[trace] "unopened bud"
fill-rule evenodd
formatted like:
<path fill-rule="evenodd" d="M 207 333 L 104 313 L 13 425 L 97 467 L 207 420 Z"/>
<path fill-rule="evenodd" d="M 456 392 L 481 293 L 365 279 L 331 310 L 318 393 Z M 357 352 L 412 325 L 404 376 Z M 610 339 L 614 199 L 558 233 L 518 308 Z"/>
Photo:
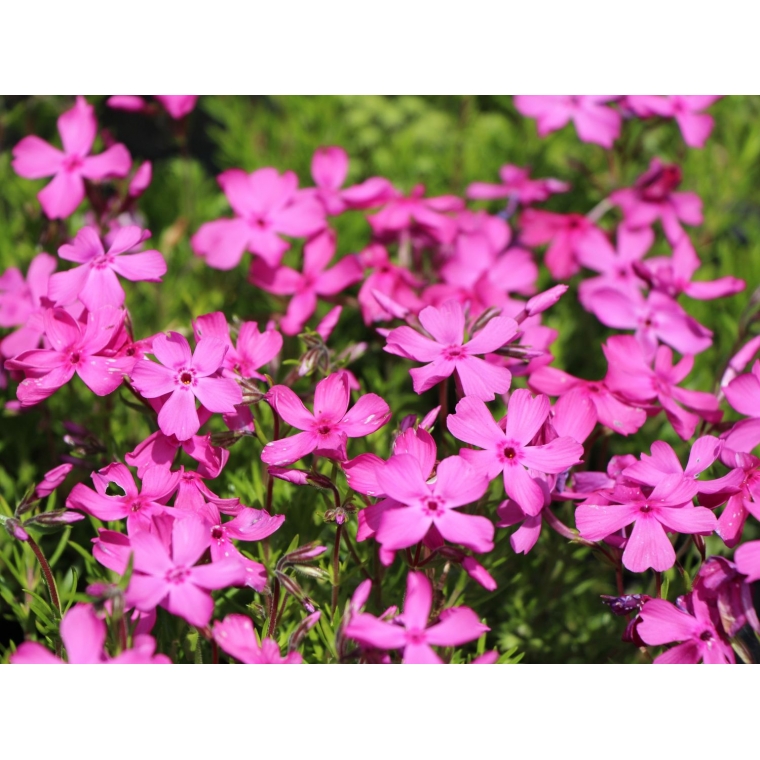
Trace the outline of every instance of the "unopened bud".
<path fill-rule="evenodd" d="M 10 517 L 0 516 L 0 523 L 2 523 L 7 532 L 14 538 L 20 541 L 26 541 L 30 538 L 28 533 L 24 529 L 21 522 L 15 518 Z"/>
<path fill-rule="evenodd" d="M 292 652 L 298 648 L 307 632 L 317 623 L 321 615 L 321 612 L 315 611 L 302 620 L 290 637 L 288 644 L 288 652 Z"/>
<path fill-rule="evenodd" d="M 65 509 L 60 509 L 36 515 L 25 522 L 24 525 L 37 529 L 44 533 L 55 532 L 68 525 L 86 519 L 83 514 Z"/>

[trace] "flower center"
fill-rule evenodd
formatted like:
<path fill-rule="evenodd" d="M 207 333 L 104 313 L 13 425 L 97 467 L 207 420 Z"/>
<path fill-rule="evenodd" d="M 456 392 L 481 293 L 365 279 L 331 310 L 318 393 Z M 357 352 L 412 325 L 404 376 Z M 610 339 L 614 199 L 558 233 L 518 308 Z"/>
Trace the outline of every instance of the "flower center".
<path fill-rule="evenodd" d="M 450 346 L 445 349 L 444 355 L 446 359 L 451 360 L 455 360 L 462 357 L 466 355 L 466 351 L 465 351 L 463 346 Z"/>
<path fill-rule="evenodd" d="M 417 629 L 412 629 L 407 631 L 407 639 L 408 643 L 415 644 L 421 644 L 425 642 L 425 638 L 424 631 Z"/>
<path fill-rule="evenodd" d="M 503 451 L 505 458 L 512 460 L 517 456 L 517 453 L 513 447 L 507 445 Z"/>
<path fill-rule="evenodd" d="M 187 386 L 193 383 L 193 373 L 189 371 L 185 370 L 179 374 L 179 379 L 182 384 Z"/>
<path fill-rule="evenodd" d="M 109 264 L 109 257 L 105 254 L 94 257 L 92 261 L 92 267 L 95 269 L 102 270 L 108 268 Z"/>
<path fill-rule="evenodd" d="M 137 500 L 138 501 L 135 501 L 131 504 L 130 509 L 133 512 L 137 512 L 141 509 L 142 505 L 141 501 Z"/>
<path fill-rule="evenodd" d="M 224 538 L 224 530 L 218 525 L 213 527 L 211 531 L 211 535 L 214 540 L 220 540 Z"/>
<path fill-rule="evenodd" d="M 67 171 L 72 172 L 78 169 L 83 165 L 83 161 L 80 157 L 75 155 L 71 155 L 66 157 L 63 162 L 64 169 Z"/>
<path fill-rule="evenodd" d="M 700 635 L 700 639 L 705 642 L 712 641 L 714 637 L 713 636 L 712 632 L 708 630 L 704 630 Z"/>
<path fill-rule="evenodd" d="M 647 504 L 645 504 L 640 507 L 640 512 L 645 513 L 649 513 L 652 509 L 651 505 Z"/>
<path fill-rule="evenodd" d="M 79 352 L 73 352 L 70 356 L 70 360 L 71 364 L 78 364 L 81 358 L 81 356 Z"/>
<path fill-rule="evenodd" d="M 331 432 L 331 426 L 327 424 L 321 424 L 317 429 L 317 433 L 322 436 L 328 436 Z"/>
<path fill-rule="evenodd" d="M 165 578 L 167 582 L 178 585 L 183 583 L 189 574 L 189 570 L 184 567 L 176 567 L 167 571 Z"/>

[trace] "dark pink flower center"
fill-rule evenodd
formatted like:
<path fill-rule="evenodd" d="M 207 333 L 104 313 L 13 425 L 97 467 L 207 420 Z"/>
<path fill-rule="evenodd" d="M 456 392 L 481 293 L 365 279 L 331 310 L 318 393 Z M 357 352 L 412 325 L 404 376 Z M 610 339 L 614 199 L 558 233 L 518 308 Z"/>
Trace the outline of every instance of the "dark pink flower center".
<path fill-rule="evenodd" d="M 444 357 L 449 360 L 455 360 L 462 357 L 467 355 L 467 353 L 463 346 L 450 346 L 445 349 L 444 353 Z"/>
<path fill-rule="evenodd" d="M 651 505 L 647 504 L 643 504 L 645 505 L 640 506 L 640 512 L 645 513 L 649 513 L 652 509 Z"/>
<path fill-rule="evenodd" d="M 213 539 L 218 541 L 224 539 L 224 531 L 220 525 L 218 525 L 213 527 L 211 531 L 211 535 Z"/>
<path fill-rule="evenodd" d="M 179 376 L 179 380 L 182 385 L 188 386 L 193 383 L 195 374 L 192 370 L 187 369 L 180 372 Z"/>
<path fill-rule="evenodd" d="M 76 351 L 70 355 L 70 360 L 71 364 L 78 364 L 81 358 L 80 352 Z"/>
<path fill-rule="evenodd" d="M 431 511 L 437 511 L 438 509 L 439 504 L 438 504 L 437 500 L 431 499 L 427 501 L 427 508 Z"/>
<path fill-rule="evenodd" d="M 96 256 L 91 263 L 92 267 L 96 269 L 101 270 L 108 268 L 110 264 L 110 257 L 106 254 Z"/>
<path fill-rule="evenodd" d="M 503 451 L 505 458 L 512 460 L 517 456 L 517 453 L 513 447 L 507 445 Z"/>
<path fill-rule="evenodd" d="M 136 500 L 131 504 L 130 509 L 133 512 L 137 512 L 141 509 L 142 505 L 142 503 L 140 500 Z"/>
<path fill-rule="evenodd" d="M 317 429 L 317 433 L 322 436 L 327 436 L 331 433 L 332 427 L 328 424 L 321 424 Z"/>
<path fill-rule="evenodd" d="M 167 582 L 178 585 L 184 583 L 189 574 L 189 569 L 182 567 L 175 567 L 168 571 L 167 572 L 165 578 Z"/>
<path fill-rule="evenodd" d="M 417 629 L 412 629 L 407 631 L 407 639 L 408 643 L 415 644 L 421 644 L 425 642 L 425 635 L 423 630 Z"/>
<path fill-rule="evenodd" d="M 83 160 L 78 156 L 74 155 L 70 155 L 65 157 L 63 161 L 63 166 L 66 171 L 71 172 L 75 171 L 83 166 Z"/>
<path fill-rule="evenodd" d="M 706 630 L 701 633 L 699 638 L 703 641 L 707 642 L 712 641 L 714 637 L 713 636 L 712 632 L 708 630 Z"/>

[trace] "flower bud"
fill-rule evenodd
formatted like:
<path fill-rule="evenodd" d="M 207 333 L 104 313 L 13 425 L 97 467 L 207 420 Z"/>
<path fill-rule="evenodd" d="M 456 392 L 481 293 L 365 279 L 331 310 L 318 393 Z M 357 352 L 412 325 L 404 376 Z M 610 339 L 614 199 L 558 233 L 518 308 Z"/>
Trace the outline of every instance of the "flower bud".
<path fill-rule="evenodd" d="M 24 529 L 21 522 L 18 519 L 0 516 L 0 521 L 8 533 L 14 538 L 20 541 L 26 541 L 30 538 L 28 533 Z"/>
<path fill-rule="evenodd" d="M 41 499 L 49 495 L 59 486 L 63 483 L 73 466 L 70 464 L 63 464 L 45 473 L 42 482 L 38 484 L 35 490 L 35 499 Z"/>

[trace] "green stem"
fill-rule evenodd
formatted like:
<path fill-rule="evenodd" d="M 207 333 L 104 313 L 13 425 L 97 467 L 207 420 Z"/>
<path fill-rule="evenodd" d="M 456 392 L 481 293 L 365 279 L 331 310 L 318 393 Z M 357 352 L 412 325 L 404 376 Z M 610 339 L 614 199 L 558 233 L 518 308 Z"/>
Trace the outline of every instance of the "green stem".
<path fill-rule="evenodd" d="M 60 619 L 62 612 L 56 584 L 52 571 L 39 545 L 29 536 L 27 542 L 35 555 L 41 567 L 44 579 L 48 589 L 52 604 L 56 609 Z"/>

